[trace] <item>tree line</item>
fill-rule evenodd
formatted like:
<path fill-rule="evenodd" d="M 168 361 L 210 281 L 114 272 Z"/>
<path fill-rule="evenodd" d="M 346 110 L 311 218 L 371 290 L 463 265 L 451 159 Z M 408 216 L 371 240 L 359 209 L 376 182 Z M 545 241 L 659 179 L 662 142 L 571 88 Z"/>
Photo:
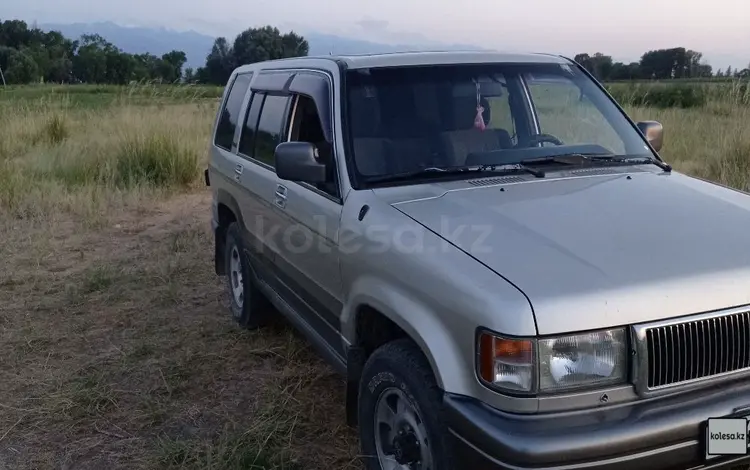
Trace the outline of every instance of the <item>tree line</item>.
<path fill-rule="evenodd" d="M 154 81 L 168 83 L 181 81 L 206 84 L 225 85 L 233 69 L 241 65 L 268 60 L 309 55 L 309 44 L 305 38 L 293 32 L 283 33 L 276 27 L 268 26 L 247 29 L 236 36 L 231 43 L 224 37 L 216 38 L 203 67 L 183 70 L 187 55 L 182 51 L 174 50 L 159 57 L 152 54 L 133 54 L 124 52 L 97 34 L 84 35 L 75 41 L 56 31 L 46 32 L 21 20 L 7 20 L 0 23 L 0 68 L 8 85 L 45 82 L 74 83 L 124 84 L 134 81 Z M 613 61 L 612 57 L 599 52 L 593 54 L 583 53 L 578 54 L 573 58 L 601 81 L 648 79 L 671 79 L 725 77 L 750 77 L 750 68 L 713 71 L 711 66 L 704 63 L 702 53 L 680 47 L 647 51 L 638 62 L 625 63 Z"/>
<path fill-rule="evenodd" d="M 20 84 L 46 82 L 71 83 L 125 84 L 132 81 L 149 80 L 171 83 L 180 80 L 182 76 L 182 68 L 186 61 L 185 52 L 175 50 L 158 57 L 152 54 L 132 54 L 124 52 L 97 34 L 83 35 L 79 40 L 72 40 L 55 31 L 46 32 L 36 27 L 29 27 L 26 22 L 18 20 L 7 20 L 0 23 L 0 66 L 5 82 L 9 84 Z"/>
<path fill-rule="evenodd" d="M 283 33 L 276 27 L 266 26 L 258 28 L 250 28 L 237 35 L 231 46 L 225 37 L 216 38 L 210 52 L 207 56 L 205 65 L 194 72 L 190 69 L 186 69 L 185 80 L 194 82 L 219 85 L 226 84 L 231 72 L 238 66 L 268 60 L 303 56 L 307 56 L 309 52 L 309 44 L 303 37 L 293 32 Z"/>
<path fill-rule="evenodd" d="M 671 79 L 729 77 L 750 78 L 750 67 L 742 70 L 729 67 L 725 71 L 719 70 L 714 73 L 711 65 L 704 63 L 702 53 L 680 47 L 676 48 L 652 50 L 643 54 L 638 62 L 627 63 L 615 62 L 612 57 L 598 52 L 591 55 L 587 53 L 577 54 L 574 59 L 601 81 L 652 79 L 666 80 Z M 195 72 L 188 70 L 185 77 L 188 81 L 221 85 L 225 84 L 231 72 L 236 66 L 265 60 L 307 55 L 309 48 L 306 39 L 293 33 L 281 34 L 277 28 L 267 26 L 263 28 L 250 29 L 238 35 L 231 46 L 224 37 L 217 38 L 206 60 L 206 65 Z"/>
<path fill-rule="evenodd" d="M 725 70 L 718 70 L 714 74 L 712 66 L 703 62 L 703 57 L 702 53 L 680 47 L 665 49 L 651 50 L 643 54 L 638 62 L 625 63 L 613 61 L 612 57 L 598 52 L 591 55 L 587 53 L 580 53 L 573 58 L 600 81 L 651 79 L 666 80 L 673 79 L 725 77 L 750 78 L 750 67 L 741 70 L 729 67 Z"/>

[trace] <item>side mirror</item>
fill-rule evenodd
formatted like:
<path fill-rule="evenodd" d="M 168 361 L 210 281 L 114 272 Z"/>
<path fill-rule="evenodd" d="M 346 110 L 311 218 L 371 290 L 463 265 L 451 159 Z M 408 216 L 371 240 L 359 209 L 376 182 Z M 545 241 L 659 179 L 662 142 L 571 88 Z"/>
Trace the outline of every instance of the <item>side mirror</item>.
<path fill-rule="evenodd" d="M 637 123 L 637 126 L 641 132 L 646 138 L 653 148 L 658 152 L 661 150 L 663 143 L 663 128 L 662 124 L 656 121 L 643 121 Z"/>
<path fill-rule="evenodd" d="M 313 144 L 306 142 L 283 142 L 276 147 L 275 152 L 275 165 L 277 176 L 284 180 L 312 183 L 312 184 L 326 182 L 326 168 L 325 164 L 319 162 L 316 157 L 317 151 Z"/>

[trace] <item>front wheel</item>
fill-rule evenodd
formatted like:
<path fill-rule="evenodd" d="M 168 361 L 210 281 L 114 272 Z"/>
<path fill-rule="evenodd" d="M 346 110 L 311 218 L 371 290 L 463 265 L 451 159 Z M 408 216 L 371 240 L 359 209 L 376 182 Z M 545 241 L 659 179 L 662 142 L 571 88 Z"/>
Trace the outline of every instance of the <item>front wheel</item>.
<path fill-rule="evenodd" d="M 420 350 L 409 340 L 397 340 L 381 347 L 372 354 L 365 365 L 361 379 L 359 393 L 359 432 L 362 453 L 367 470 L 453 470 L 452 457 L 447 444 L 448 432 L 443 420 L 441 392 L 437 386 L 432 370 Z"/>

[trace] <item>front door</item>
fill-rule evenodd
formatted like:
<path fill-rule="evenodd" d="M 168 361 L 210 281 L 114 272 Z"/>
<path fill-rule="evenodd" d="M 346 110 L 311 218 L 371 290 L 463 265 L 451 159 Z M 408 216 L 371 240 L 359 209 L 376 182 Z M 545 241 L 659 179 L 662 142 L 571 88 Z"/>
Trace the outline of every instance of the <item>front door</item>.
<path fill-rule="evenodd" d="M 280 280 L 292 290 L 298 308 L 312 326 L 340 356 L 344 356 L 343 346 L 340 335 L 340 315 L 342 308 L 342 283 L 339 262 L 339 222 L 343 206 L 340 201 L 332 147 L 325 141 L 314 102 L 308 97 L 297 95 L 292 98 L 289 126 L 286 140 L 310 142 L 316 146 L 320 158 L 333 170 L 329 172 L 329 182 L 318 187 L 307 184 L 281 180 L 277 176 L 274 194 L 274 206 L 280 215 L 278 219 L 283 225 L 276 239 L 279 249 L 276 263 L 280 273 Z"/>

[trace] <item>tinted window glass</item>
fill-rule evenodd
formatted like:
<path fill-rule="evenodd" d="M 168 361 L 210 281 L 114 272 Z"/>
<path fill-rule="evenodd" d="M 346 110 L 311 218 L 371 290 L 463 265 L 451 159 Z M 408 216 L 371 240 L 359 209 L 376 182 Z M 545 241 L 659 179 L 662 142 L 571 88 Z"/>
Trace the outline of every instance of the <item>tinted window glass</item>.
<path fill-rule="evenodd" d="M 263 103 L 264 95 L 262 94 L 255 93 L 252 98 L 245 122 L 245 126 L 242 132 L 239 145 L 239 153 L 253 158 L 253 150 L 254 138 L 260 112 Z"/>
<path fill-rule="evenodd" d="M 237 124 L 239 120 L 239 116 L 245 94 L 251 80 L 252 74 L 238 75 L 231 87 L 216 130 L 215 141 L 215 145 L 231 151 L 232 142 Z"/>
<path fill-rule="evenodd" d="M 286 96 L 267 95 L 264 102 L 255 138 L 256 142 L 255 147 L 254 158 L 272 165 L 274 164 L 274 153 L 276 147 L 280 141 L 280 135 L 284 126 L 284 119 L 289 98 Z"/>
<path fill-rule="evenodd" d="M 335 163 L 333 159 L 333 150 L 331 145 L 326 140 L 323 133 L 321 122 L 315 102 L 310 98 L 306 96 L 297 96 L 297 101 L 296 108 L 293 114 L 294 120 L 291 124 L 290 140 L 293 141 L 313 143 L 318 152 L 318 160 L 326 164 L 327 176 L 327 181 L 316 185 L 317 188 L 333 196 L 338 196 L 338 186 L 336 183 Z"/>

